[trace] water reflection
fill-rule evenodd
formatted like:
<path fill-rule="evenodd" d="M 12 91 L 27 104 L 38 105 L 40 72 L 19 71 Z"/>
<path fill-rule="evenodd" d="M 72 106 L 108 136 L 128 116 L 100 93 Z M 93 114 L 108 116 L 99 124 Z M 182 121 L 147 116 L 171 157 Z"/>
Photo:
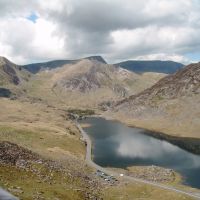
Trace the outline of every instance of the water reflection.
<path fill-rule="evenodd" d="M 125 157 L 136 158 L 141 158 L 143 159 L 148 158 L 153 159 L 158 158 L 158 159 L 162 157 L 164 153 L 172 152 L 176 152 L 176 149 L 170 144 L 165 142 L 161 142 L 159 143 L 154 139 L 145 137 L 141 137 L 135 134 L 134 136 L 132 135 L 127 135 L 127 133 L 124 137 L 120 135 L 117 135 L 120 137 L 116 137 L 116 139 L 119 145 L 117 149 L 116 149 L 119 154 Z M 154 147 L 157 146 L 157 148 Z"/>
<path fill-rule="evenodd" d="M 118 122 L 108 121 L 102 118 L 88 118 L 83 121 L 83 123 L 90 123 L 92 126 L 85 128 L 86 131 L 89 135 L 93 141 L 93 148 L 94 162 L 102 166 L 119 167 L 125 167 L 133 165 L 156 165 L 174 169 L 181 173 L 185 178 L 185 183 L 190 185 L 194 187 L 200 188 L 200 156 L 190 153 L 168 142 L 162 140 L 156 139 L 150 136 L 143 134 L 145 130 L 134 128 L 130 128 Z"/>

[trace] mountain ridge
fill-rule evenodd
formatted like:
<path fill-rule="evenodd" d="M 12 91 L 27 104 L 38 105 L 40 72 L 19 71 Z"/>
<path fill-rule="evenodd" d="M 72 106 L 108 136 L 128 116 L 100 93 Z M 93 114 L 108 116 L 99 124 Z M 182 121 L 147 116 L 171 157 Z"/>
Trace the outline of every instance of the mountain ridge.
<path fill-rule="evenodd" d="M 133 71 L 137 73 L 152 72 L 164 73 L 168 74 L 172 74 L 174 73 L 183 67 L 184 65 L 181 63 L 176 62 L 172 61 L 151 60 L 126 60 L 128 61 L 124 61 L 119 63 L 117 63 L 114 65 L 119 66 L 131 71 Z"/>
<path fill-rule="evenodd" d="M 0 57 L 0 85 L 11 84 L 18 85 L 23 81 L 25 80 L 26 82 L 29 73 L 24 69 L 20 66 L 15 64 L 4 57 Z"/>
<path fill-rule="evenodd" d="M 130 100 L 140 96 L 146 93 L 148 93 L 148 98 L 152 98 L 152 96 L 157 95 L 166 96 L 164 97 L 173 98 L 182 95 L 182 96 L 186 94 L 187 90 L 194 92 L 200 93 L 200 63 L 196 64 L 191 64 L 180 70 L 174 74 L 166 76 L 160 80 L 154 85 L 150 88 L 149 88 L 134 96 L 130 96 L 128 99 Z M 168 87 L 165 87 L 166 84 L 168 84 Z M 159 89 L 160 86 L 160 91 Z"/>
<path fill-rule="evenodd" d="M 91 56 L 87 57 L 78 59 L 70 60 L 55 60 L 44 62 L 35 63 L 24 65 L 22 67 L 34 74 L 40 71 L 40 70 L 49 69 L 53 69 L 64 66 L 65 65 L 70 64 L 74 64 L 80 61 L 85 59 L 90 60 L 95 60 L 101 62 L 105 64 L 107 64 L 105 60 L 100 56 Z"/>
<path fill-rule="evenodd" d="M 180 63 L 172 61 L 150 60 L 152 61 L 138 60 L 128 60 L 126 61 L 114 64 L 112 65 L 118 66 L 120 67 L 139 74 L 147 72 L 153 72 L 171 74 L 182 68 L 184 65 Z M 87 60 L 96 61 L 100 62 L 104 64 L 108 64 L 104 59 L 102 56 L 91 56 L 83 58 L 70 60 L 66 59 L 62 60 L 55 60 L 44 62 L 34 63 L 23 65 L 21 66 L 32 73 L 37 73 L 41 70 L 50 69 L 54 69 L 69 64 L 74 64 L 80 61 L 85 59 Z"/>

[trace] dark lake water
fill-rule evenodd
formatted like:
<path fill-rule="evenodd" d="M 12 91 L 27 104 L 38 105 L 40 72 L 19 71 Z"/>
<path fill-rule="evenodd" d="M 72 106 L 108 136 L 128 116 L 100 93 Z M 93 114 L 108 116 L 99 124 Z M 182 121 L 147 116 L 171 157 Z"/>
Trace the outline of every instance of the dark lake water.
<path fill-rule="evenodd" d="M 148 133 L 148 131 L 141 129 L 128 127 L 119 122 L 114 121 L 106 120 L 102 118 L 87 118 L 83 120 L 82 119 L 81 123 L 89 123 L 91 126 L 84 129 L 90 137 L 92 141 L 93 145 L 92 153 L 94 162 L 103 167 L 117 167 L 124 168 L 128 166 L 141 165 L 154 165 L 168 168 L 173 169 L 178 172 L 183 176 L 184 180 L 184 184 L 186 184 L 196 188 L 200 188 L 200 156 L 190 153 L 173 144 L 170 144 L 169 142 L 157 139 L 151 136 L 145 134 L 145 132 Z"/>

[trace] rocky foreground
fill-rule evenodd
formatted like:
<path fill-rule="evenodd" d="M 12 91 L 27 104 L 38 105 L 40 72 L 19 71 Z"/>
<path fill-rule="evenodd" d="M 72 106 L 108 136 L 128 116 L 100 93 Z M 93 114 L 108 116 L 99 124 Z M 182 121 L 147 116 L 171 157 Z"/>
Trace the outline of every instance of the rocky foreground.
<path fill-rule="evenodd" d="M 31 184 L 35 191 L 31 198 L 32 200 L 41 199 L 51 199 L 50 197 L 48 198 L 48 191 L 42 188 L 46 185 L 50 189 L 59 186 L 60 188 L 60 195 L 58 192 L 56 200 L 63 199 L 61 187 L 65 190 L 69 190 L 69 193 L 78 193 L 79 196 L 84 199 L 99 199 L 99 191 L 101 186 L 99 182 L 91 175 L 93 174 L 88 175 L 81 172 L 73 171 L 75 172 L 70 171 L 65 167 L 58 163 L 53 161 L 43 159 L 38 155 L 30 151 L 15 144 L 8 142 L 0 142 L 0 172 L 4 169 L 4 173 L 0 173 L 0 181 L 4 188 L 16 196 L 25 197 L 27 192 L 27 186 L 22 182 L 28 179 L 33 182 Z M 20 173 L 20 176 L 18 184 L 12 180 L 12 174 L 17 172 Z M 82 184 L 81 183 L 78 188 L 76 181 L 78 178 Z M 53 195 L 56 196 L 56 194 Z"/>
<path fill-rule="evenodd" d="M 171 183 L 175 182 L 178 177 L 177 178 L 177 173 L 172 170 L 173 169 L 168 169 L 157 166 L 151 165 L 153 166 L 136 166 L 128 167 L 125 169 L 112 168 L 112 170 L 122 173 L 128 176 L 140 179 L 145 180 L 152 182 L 161 183 Z"/>

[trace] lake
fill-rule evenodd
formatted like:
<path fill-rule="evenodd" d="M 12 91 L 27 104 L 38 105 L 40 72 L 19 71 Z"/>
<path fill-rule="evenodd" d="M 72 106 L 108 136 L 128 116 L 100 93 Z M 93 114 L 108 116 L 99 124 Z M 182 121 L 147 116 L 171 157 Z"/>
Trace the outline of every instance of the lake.
<path fill-rule="evenodd" d="M 115 167 L 124 168 L 130 166 L 143 166 L 154 165 L 158 166 L 172 169 L 180 173 L 183 177 L 183 183 L 192 187 L 200 188 L 200 156 L 186 151 L 177 146 L 166 141 L 157 139 L 149 135 L 147 130 L 129 127 L 119 122 L 115 121 L 107 120 L 103 118 L 99 118 L 91 117 L 80 121 L 80 123 L 86 123 L 92 125 L 84 129 L 90 137 L 92 141 L 93 145 L 92 154 L 93 152 L 93 161 L 97 164 L 103 167 Z"/>

